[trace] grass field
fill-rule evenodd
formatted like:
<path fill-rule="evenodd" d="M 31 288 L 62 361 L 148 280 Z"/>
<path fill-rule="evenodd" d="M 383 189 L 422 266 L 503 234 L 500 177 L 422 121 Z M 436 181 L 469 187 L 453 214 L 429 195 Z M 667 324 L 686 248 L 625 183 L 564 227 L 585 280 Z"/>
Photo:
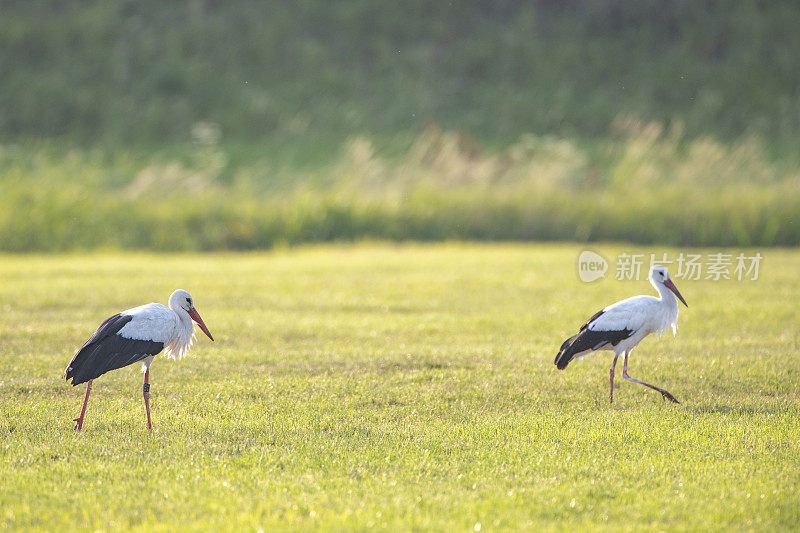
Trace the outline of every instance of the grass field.
<path fill-rule="evenodd" d="M 0 527 L 21 530 L 248 530 L 363 529 L 481 531 L 508 530 L 795 530 L 800 522 L 800 393 L 798 251 L 766 249 L 759 281 L 677 281 L 690 306 L 681 310 L 679 336 L 650 337 L 631 355 L 631 375 L 666 387 L 684 403 L 673 406 L 645 388 L 620 380 L 613 407 L 608 404 L 609 354 L 595 355 L 558 372 L 552 362 L 561 341 L 599 308 L 619 298 L 653 291 L 646 281 L 581 283 L 576 276 L 577 245 L 362 245 L 279 250 L 269 253 L 197 255 L 0 256 L 0 490 Z M 138 364 L 96 380 L 82 433 L 71 430 L 85 390 L 59 380 L 65 364 L 102 319 L 119 310 L 150 301 L 164 301 L 177 287 L 188 289 L 217 342 L 200 337 L 189 357 L 179 362 L 156 359 L 151 372 L 154 431 L 146 432 Z M 600 245 L 593 248 L 610 257 L 623 248 Z"/>

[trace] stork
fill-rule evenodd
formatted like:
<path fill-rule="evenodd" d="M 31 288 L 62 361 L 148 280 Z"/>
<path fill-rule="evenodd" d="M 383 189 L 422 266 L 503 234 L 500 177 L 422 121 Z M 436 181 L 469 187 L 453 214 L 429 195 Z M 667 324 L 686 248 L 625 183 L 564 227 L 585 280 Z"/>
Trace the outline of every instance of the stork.
<path fill-rule="evenodd" d="M 629 376 L 627 370 L 628 358 L 633 348 L 645 337 L 651 333 L 661 334 L 671 326 L 674 336 L 677 331 L 678 304 L 676 297 L 688 308 L 688 305 L 671 279 L 667 268 L 656 264 L 650 268 L 648 277 L 650 282 L 659 293 L 660 297 L 645 295 L 635 296 L 610 305 L 594 315 L 582 326 L 577 334 L 564 341 L 555 359 L 557 369 L 564 370 L 573 358 L 579 358 L 598 350 L 611 350 L 615 354 L 610 370 L 610 399 L 613 404 L 615 367 L 619 356 L 624 353 L 623 378 L 661 392 L 663 398 L 676 403 L 680 403 L 673 395 L 664 389 L 644 382 Z"/>
<path fill-rule="evenodd" d="M 180 360 L 188 351 L 194 340 L 194 322 L 213 341 L 212 336 L 194 306 L 192 298 L 187 291 L 178 289 L 169 297 L 169 307 L 154 302 L 123 311 L 106 319 L 89 339 L 77 352 L 66 368 L 63 377 L 74 386 L 88 382 L 82 409 L 78 418 L 74 419 L 78 432 L 82 427 L 93 380 L 107 372 L 141 361 L 144 374 L 143 395 L 146 410 L 148 430 L 152 430 L 149 403 L 149 369 L 155 356 L 163 350 L 166 356 Z"/>

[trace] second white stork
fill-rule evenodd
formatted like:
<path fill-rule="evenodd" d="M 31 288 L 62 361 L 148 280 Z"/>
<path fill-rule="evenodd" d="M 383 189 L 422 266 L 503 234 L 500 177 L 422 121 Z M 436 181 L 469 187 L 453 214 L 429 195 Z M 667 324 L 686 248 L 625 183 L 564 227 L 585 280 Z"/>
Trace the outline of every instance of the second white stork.
<path fill-rule="evenodd" d="M 656 264 L 650 270 L 648 278 L 660 296 L 656 297 L 645 295 L 636 296 L 615 303 L 603 309 L 590 318 L 580 329 L 577 334 L 564 341 L 555 359 L 555 363 L 558 369 L 565 369 L 573 358 L 579 358 L 597 350 L 613 350 L 614 357 L 610 372 L 610 399 L 613 404 L 615 367 L 619 356 L 624 353 L 623 378 L 650 388 L 660 392 L 664 398 L 676 403 L 680 403 L 673 395 L 664 389 L 644 382 L 629 376 L 627 370 L 628 358 L 631 351 L 645 337 L 651 333 L 661 334 L 671 327 L 674 335 L 677 331 L 678 305 L 676 297 L 688 308 L 688 305 L 670 278 L 667 268 Z"/>
<path fill-rule="evenodd" d="M 212 336 L 194 306 L 192 298 L 187 291 L 178 289 L 169 297 L 169 307 L 155 302 L 123 311 L 106 319 L 89 339 L 77 352 L 66 368 L 63 376 L 68 382 L 71 378 L 73 386 L 88 382 L 86 394 L 80 416 L 75 419 L 76 429 L 81 431 L 93 380 L 107 372 L 141 361 L 144 374 L 143 395 L 146 410 L 148 431 L 151 427 L 149 400 L 149 369 L 155 356 L 163 350 L 168 357 L 179 359 L 186 355 L 194 340 L 194 322 L 213 341 Z"/>

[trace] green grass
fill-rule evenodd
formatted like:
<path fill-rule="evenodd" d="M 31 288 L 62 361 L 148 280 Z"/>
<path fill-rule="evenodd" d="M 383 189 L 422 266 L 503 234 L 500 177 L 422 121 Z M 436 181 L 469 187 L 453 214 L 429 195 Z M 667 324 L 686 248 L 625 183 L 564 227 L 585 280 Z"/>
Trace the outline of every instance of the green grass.
<path fill-rule="evenodd" d="M 643 387 L 620 380 L 613 407 L 607 403 L 609 354 L 595 355 L 557 372 L 552 360 L 561 341 L 602 305 L 629 295 L 653 292 L 646 281 L 580 283 L 575 272 L 577 245 L 364 245 L 280 250 L 270 253 L 197 255 L 0 256 L 0 527 L 22 530 L 247 530 L 368 529 L 481 531 L 508 530 L 792 530 L 800 520 L 800 395 L 798 251 L 766 250 L 759 281 L 677 282 L 690 307 L 681 309 L 679 335 L 647 338 L 631 357 L 631 375 L 669 388 L 683 403 L 673 406 Z M 190 290 L 217 343 L 200 338 L 187 360 L 156 360 L 151 371 L 154 431 L 145 431 L 139 366 L 118 370 L 95 381 L 83 433 L 71 430 L 85 389 L 68 387 L 59 377 L 73 352 L 105 317 L 123 308 L 165 298 L 177 286 Z M 611 258 L 622 248 L 602 245 L 596 249 Z"/>

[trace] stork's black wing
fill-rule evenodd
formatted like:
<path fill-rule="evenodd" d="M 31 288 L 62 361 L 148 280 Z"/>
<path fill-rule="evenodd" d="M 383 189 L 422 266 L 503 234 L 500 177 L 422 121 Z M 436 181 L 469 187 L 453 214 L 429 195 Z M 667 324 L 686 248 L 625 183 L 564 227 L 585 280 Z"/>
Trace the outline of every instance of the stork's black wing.
<path fill-rule="evenodd" d="M 164 343 L 146 340 L 130 339 L 119 334 L 120 330 L 134 318 L 129 315 L 117 314 L 105 320 L 97 330 L 75 355 L 65 370 L 64 377 L 68 382 L 72 378 L 72 386 L 77 385 L 96 378 L 109 371 L 120 368 L 144 359 L 149 356 L 158 354 L 164 347 Z"/>
<path fill-rule="evenodd" d="M 608 344 L 615 346 L 623 340 L 631 336 L 633 331 L 629 329 L 611 330 L 600 331 L 589 329 L 589 325 L 600 317 L 606 310 L 601 310 L 590 318 L 581 328 L 579 333 L 567 339 L 562 345 L 554 361 L 558 369 L 564 369 L 574 357 L 589 351 L 599 349 Z"/>

